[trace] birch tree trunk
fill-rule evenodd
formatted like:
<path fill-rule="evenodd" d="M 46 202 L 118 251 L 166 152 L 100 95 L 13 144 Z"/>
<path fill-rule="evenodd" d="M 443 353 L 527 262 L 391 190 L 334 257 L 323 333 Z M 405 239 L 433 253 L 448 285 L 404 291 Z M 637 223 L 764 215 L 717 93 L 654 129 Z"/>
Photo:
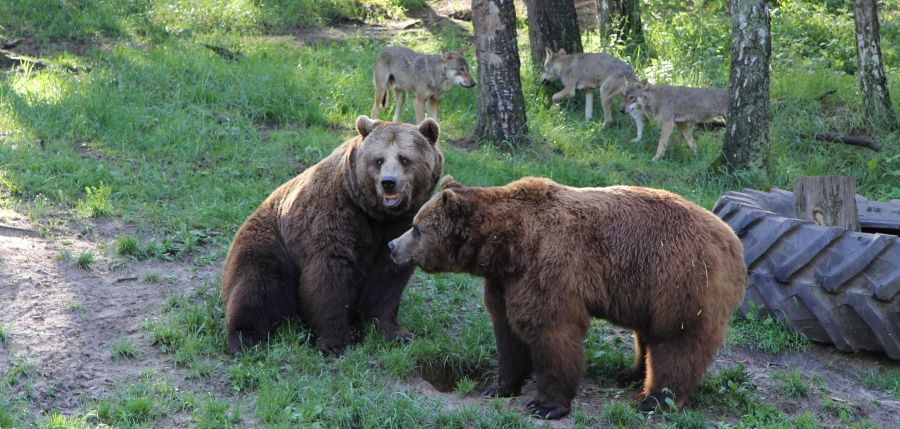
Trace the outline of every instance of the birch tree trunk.
<path fill-rule="evenodd" d="M 863 94 L 864 111 L 868 122 L 874 128 L 887 131 L 893 129 L 897 124 L 897 119 L 893 111 L 888 88 L 887 76 L 884 71 L 880 42 L 879 25 L 876 0 L 854 0 L 854 10 L 856 34 L 856 46 L 858 57 L 859 67 L 860 87 Z"/>
<path fill-rule="evenodd" d="M 731 4 L 731 52 L 730 97 L 724 145 L 722 151 L 722 159 L 729 171 L 742 170 L 753 170 L 766 173 L 768 165 L 769 142 L 768 137 L 770 113 L 769 108 L 769 60 L 771 51 L 770 18 L 765 0 L 733 0 Z"/>
<path fill-rule="evenodd" d="M 579 53 L 583 51 L 574 0 L 526 0 L 528 24 L 532 58 L 532 65 L 536 68 L 543 67 L 545 48 L 549 48 L 555 52 L 562 48 L 568 53 Z"/>
<path fill-rule="evenodd" d="M 478 117 L 475 136 L 478 141 L 490 141 L 496 144 L 515 144 L 526 136 L 527 128 L 525 110 L 520 78 L 520 63 L 517 45 L 514 0 L 472 0 L 472 14 L 475 33 L 476 55 L 478 67 L 478 82 L 477 105 Z"/>

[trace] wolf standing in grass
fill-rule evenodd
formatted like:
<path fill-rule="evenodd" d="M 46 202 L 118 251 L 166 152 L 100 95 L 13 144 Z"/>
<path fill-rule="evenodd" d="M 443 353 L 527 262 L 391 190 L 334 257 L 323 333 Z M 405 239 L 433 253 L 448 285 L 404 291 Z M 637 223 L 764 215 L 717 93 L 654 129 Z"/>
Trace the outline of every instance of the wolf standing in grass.
<path fill-rule="evenodd" d="M 593 91 L 599 88 L 605 124 L 612 122 L 611 107 L 612 99 L 623 92 L 628 82 L 636 80 L 636 75 L 632 67 L 623 61 L 604 53 L 569 54 L 563 49 L 555 53 L 547 47 L 541 82 L 545 83 L 560 80 L 565 88 L 551 96 L 554 103 L 574 95 L 576 90 L 585 90 L 585 121 L 592 120 L 593 102 Z"/>
<path fill-rule="evenodd" d="M 417 124 L 425 119 L 425 108 L 427 107 L 429 117 L 437 120 L 438 108 L 442 95 L 455 83 L 467 88 L 475 87 L 475 82 L 470 73 L 463 52 L 445 51 L 437 55 L 424 55 L 404 47 L 386 47 L 381 53 L 376 62 L 374 73 L 375 100 L 371 114 L 372 118 L 377 118 L 382 109 L 386 109 L 388 104 L 388 91 L 393 90 L 396 100 L 396 109 L 392 120 L 399 123 L 406 92 L 416 96 L 414 103 Z"/>
<path fill-rule="evenodd" d="M 397 313 L 402 293 L 415 267 L 398 265 L 391 260 L 386 243 L 409 227 L 413 216 L 432 193 L 442 170 L 443 156 L 437 145 L 439 126 L 430 118 L 417 126 L 376 121 L 360 115 L 355 124 L 359 135 L 336 148 L 332 154 L 275 190 L 244 223 L 236 234 L 225 262 L 222 282 L 228 351 L 236 353 L 265 339 L 270 329 L 283 320 L 299 316 L 313 331 L 323 352 L 338 354 L 354 341 L 351 321 L 372 320 L 385 337 L 392 340 L 408 340 L 412 334 L 397 323 Z"/>
<path fill-rule="evenodd" d="M 697 148 L 693 138 L 689 123 L 707 122 L 716 118 L 727 116 L 728 102 L 728 91 L 716 88 L 695 88 L 679 86 L 657 86 L 649 84 L 647 80 L 633 82 L 628 84 L 623 94 L 624 101 L 620 112 L 631 114 L 637 125 L 637 135 L 633 142 L 639 142 L 642 137 L 645 117 L 652 117 L 661 123 L 661 131 L 659 143 L 653 161 L 657 161 L 665 152 L 673 130 L 677 126 L 692 151 L 696 152 Z"/>

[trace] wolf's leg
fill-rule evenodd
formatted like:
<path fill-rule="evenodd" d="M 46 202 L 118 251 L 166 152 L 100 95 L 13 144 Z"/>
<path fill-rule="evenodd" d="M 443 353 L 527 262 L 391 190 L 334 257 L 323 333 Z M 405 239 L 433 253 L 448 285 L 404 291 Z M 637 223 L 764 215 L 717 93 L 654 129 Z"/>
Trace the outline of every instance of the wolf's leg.
<path fill-rule="evenodd" d="M 685 139 L 690 149 L 695 153 L 697 152 L 697 147 L 692 136 L 692 133 L 689 124 L 686 122 L 677 122 L 676 125 Z"/>
<path fill-rule="evenodd" d="M 562 90 L 552 95 L 551 99 L 553 103 L 556 103 L 562 100 L 562 99 L 570 97 L 574 95 L 576 90 L 576 82 L 573 81 L 566 85 L 564 87 Z"/>
<path fill-rule="evenodd" d="M 663 155 L 666 150 L 669 140 L 674 129 L 675 122 L 670 118 L 660 122 L 662 125 L 660 138 L 656 153 L 652 160 L 653 161 L 657 161 Z"/>
<path fill-rule="evenodd" d="M 643 132 L 644 126 L 644 116 L 642 112 L 636 109 L 629 111 L 629 115 L 632 117 L 636 124 L 637 132 L 636 137 L 630 142 L 637 143 L 641 141 Z"/>
<path fill-rule="evenodd" d="M 375 93 L 375 98 L 371 114 L 371 119 L 377 119 L 382 107 L 382 101 L 386 101 L 386 97 L 388 89 L 379 85 L 377 77 L 374 79 Z"/>
<path fill-rule="evenodd" d="M 405 101 L 405 92 L 395 89 L 396 109 L 393 118 L 393 122 L 399 122 L 400 120 L 401 110 Z"/>
<path fill-rule="evenodd" d="M 585 89 L 585 120 L 589 122 L 592 118 L 593 104 L 593 89 Z"/>
<path fill-rule="evenodd" d="M 414 105 L 416 117 L 416 124 L 421 123 L 425 118 L 425 104 L 427 100 L 417 94 L 414 101 Z"/>
<path fill-rule="evenodd" d="M 428 116 L 438 122 L 438 109 L 440 101 L 438 97 L 431 97 L 426 101 L 426 105 L 428 110 Z"/>

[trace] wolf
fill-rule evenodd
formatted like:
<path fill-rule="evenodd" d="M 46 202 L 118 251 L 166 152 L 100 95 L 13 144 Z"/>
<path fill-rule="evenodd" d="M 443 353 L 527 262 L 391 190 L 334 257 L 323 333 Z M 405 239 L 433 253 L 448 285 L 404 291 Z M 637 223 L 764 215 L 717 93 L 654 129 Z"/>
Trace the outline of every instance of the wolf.
<path fill-rule="evenodd" d="M 637 124 L 637 136 L 631 142 L 639 142 L 642 137 L 644 123 L 642 119 L 652 117 L 661 123 L 661 131 L 659 143 L 653 161 L 657 161 L 665 152 L 674 127 L 677 126 L 692 151 L 696 153 L 697 148 L 688 123 L 708 122 L 719 117 L 725 118 L 727 115 L 729 95 L 727 90 L 716 88 L 698 88 L 679 86 L 652 85 L 645 79 L 640 82 L 629 83 L 623 94 L 624 101 L 620 110 L 631 115 Z"/>
<path fill-rule="evenodd" d="M 396 100 L 396 109 L 393 116 L 393 122 L 400 122 L 400 114 L 407 92 L 415 94 L 414 104 L 416 116 L 416 123 L 421 123 L 425 117 L 425 107 L 428 107 L 428 115 L 436 121 L 441 96 L 455 83 L 467 88 L 475 87 L 476 83 L 470 73 L 463 51 L 452 51 L 442 50 L 441 54 L 429 55 L 421 54 L 405 47 L 392 46 L 382 50 L 375 64 L 373 80 L 375 89 L 375 99 L 371 114 L 374 119 L 388 105 L 388 89 L 393 90 Z"/>
<path fill-rule="evenodd" d="M 628 82 L 638 81 L 633 68 L 625 62 L 610 55 L 602 53 L 568 54 L 562 49 L 555 53 L 547 47 L 541 80 L 542 85 L 559 79 L 565 88 L 551 96 L 554 103 L 574 95 L 576 90 L 585 90 L 585 121 L 592 120 L 593 102 L 593 91 L 599 88 L 605 123 L 610 123 L 612 119 L 611 110 L 611 103 L 613 98 L 621 94 Z"/>

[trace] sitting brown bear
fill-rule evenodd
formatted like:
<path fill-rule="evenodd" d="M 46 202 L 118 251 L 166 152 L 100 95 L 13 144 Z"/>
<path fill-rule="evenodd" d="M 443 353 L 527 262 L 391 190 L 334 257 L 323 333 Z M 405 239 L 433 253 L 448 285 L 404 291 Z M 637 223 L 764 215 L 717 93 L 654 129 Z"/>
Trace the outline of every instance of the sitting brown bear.
<path fill-rule="evenodd" d="M 535 371 L 538 393 L 528 406 L 534 415 L 552 420 L 567 415 L 585 368 L 583 344 L 592 315 L 634 330 L 636 357 L 634 365 L 620 373 L 620 381 L 644 381 L 641 410 L 652 410 L 671 394 L 675 405 L 681 407 L 695 391 L 724 338 L 730 316 L 742 301 L 746 276 L 741 243 L 729 227 L 710 212 L 674 194 L 662 190 L 624 186 L 584 189 L 567 187 L 546 179 L 527 178 L 494 188 L 464 187 L 445 177 L 441 193 L 421 208 L 408 232 L 389 243 L 394 260 L 401 264 L 410 260 L 427 272 L 447 271 L 471 273 L 485 278 L 484 302 L 492 320 L 499 358 L 498 386 L 488 389 L 485 394 L 505 397 L 518 395 L 524 381 Z"/>
<path fill-rule="evenodd" d="M 275 190 L 244 223 L 236 234 L 225 262 L 222 287 L 226 308 L 227 345 L 229 352 L 236 353 L 261 341 L 278 321 L 297 316 L 312 328 L 321 350 L 328 353 L 340 353 L 354 341 L 350 317 L 356 314 L 375 321 L 379 329 L 388 339 L 407 340 L 411 333 L 397 324 L 397 312 L 402 293 L 415 267 L 397 265 L 390 258 L 386 243 L 410 227 L 412 217 L 433 192 L 443 166 L 443 156 L 437 145 L 439 130 L 437 123 L 429 119 L 417 126 L 376 121 L 361 115 L 356 121 L 358 136 L 343 143 L 327 157 Z"/>

